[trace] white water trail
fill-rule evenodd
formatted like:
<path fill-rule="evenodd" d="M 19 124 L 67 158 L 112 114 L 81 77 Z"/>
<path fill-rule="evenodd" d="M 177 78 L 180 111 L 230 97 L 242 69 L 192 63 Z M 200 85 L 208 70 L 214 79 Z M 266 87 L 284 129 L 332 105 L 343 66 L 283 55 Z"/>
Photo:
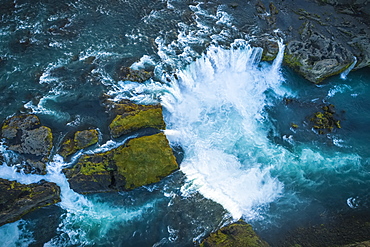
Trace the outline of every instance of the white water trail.
<path fill-rule="evenodd" d="M 17 172 L 15 167 L 6 166 L 6 164 L 0 165 L 0 177 L 9 180 L 15 180 L 24 184 L 36 183 L 43 179 L 47 181 L 56 183 L 61 188 L 61 201 L 57 204 L 66 211 L 62 216 L 62 220 L 58 228 L 59 234 L 43 246 L 66 246 L 86 244 L 94 245 L 98 239 L 90 232 L 98 232 L 104 236 L 111 230 L 116 228 L 118 224 L 124 224 L 131 220 L 138 219 L 149 210 L 155 206 L 156 200 L 149 201 L 145 204 L 138 207 L 131 207 L 127 208 L 123 206 L 119 207 L 109 202 L 102 202 L 98 200 L 92 200 L 83 195 L 74 192 L 70 187 L 67 179 L 62 170 L 67 165 L 61 156 L 55 155 L 52 161 L 47 163 L 47 175 L 24 174 L 23 172 Z M 0 236 L 6 236 L 10 234 L 9 231 L 16 236 L 10 239 L 7 246 L 25 246 L 33 241 L 32 234 L 24 226 L 28 222 L 19 221 L 0 227 Z M 7 156 L 11 152 L 6 150 L 5 145 L 0 145 L 0 150 L 3 155 Z M 101 148 L 95 151 L 100 152 L 108 147 Z"/>
<path fill-rule="evenodd" d="M 267 139 L 264 124 L 265 120 L 263 111 L 266 104 L 266 91 L 270 89 L 283 93 L 280 88 L 282 81 L 279 70 L 283 54 L 283 45 L 275 62 L 271 65 L 259 66 L 262 48 L 252 48 L 243 40 L 236 40 L 229 49 L 224 49 L 218 46 L 210 46 L 205 54 L 187 67 L 177 73 L 179 79 L 173 83 L 171 90 L 162 97 L 162 103 L 168 113 L 165 117 L 168 129 L 166 133 L 170 142 L 180 144 L 185 152 L 185 157 L 181 165 L 181 169 L 186 175 L 188 179 L 188 184 L 182 188 L 185 195 L 195 189 L 205 196 L 223 205 L 232 215 L 236 219 L 243 216 L 250 219 L 258 217 L 258 210 L 277 198 L 282 191 L 283 185 L 270 175 L 270 170 L 275 160 L 275 146 Z"/>
<path fill-rule="evenodd" d="M 353 59 L 354 57 L 354 62 L 344 71 L 340 74 L 340 78 L 343 80 L 346 80 L 349 73 L 350 73 L 357 63 L 357 59 L 354 55 Z"/>

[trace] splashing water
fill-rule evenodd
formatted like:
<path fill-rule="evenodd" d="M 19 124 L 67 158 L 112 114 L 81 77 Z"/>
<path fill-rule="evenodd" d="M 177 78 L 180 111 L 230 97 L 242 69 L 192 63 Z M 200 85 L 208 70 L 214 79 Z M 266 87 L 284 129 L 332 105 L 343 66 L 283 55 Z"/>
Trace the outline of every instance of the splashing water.
<path fill-rule="evenodd" d="M 270 144 L 263 132 L 265 123 L 263 109 L 266 104 L 266 91 L 270 89 L 283 93 L 280 87 L 283 81 L 279 71 L 283 49 L 282 45 L 277 60 L 273 65 L 259 65 L 262 52 L 262 48 L 252 48 L 243 40 L 236 40 L 229 50 L 216 46 L 209 47 L 206 54 L 183 70 L 177 73 L 178 79 L 172 86 L 172 93 L 162 96 L 162 103 L 168 112 L 165 116 L 168 131 L 166 133 L 170 141 L 181 145 L 185 152 L 185 158 L 180 169 L 186 174 L 190 185 L 187 185 L 185 191 L 195 189 L 201 192 L 204 196 L 222 204 L 235 218 L 239 218 L 243 215 L 250 218 L 256 217 L 258 209 L 276 199 L 282 191 L 283 185 L 270 175 L 271 164 L 269 160 L 274 152 L 274 146 Z"/>

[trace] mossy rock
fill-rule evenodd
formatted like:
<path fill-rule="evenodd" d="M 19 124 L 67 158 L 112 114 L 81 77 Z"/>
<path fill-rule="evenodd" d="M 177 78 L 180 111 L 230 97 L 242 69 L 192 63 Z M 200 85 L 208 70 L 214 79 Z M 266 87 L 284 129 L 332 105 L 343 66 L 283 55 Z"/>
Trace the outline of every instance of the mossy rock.
<path fill-rule="evenodd" d="M 162 111 L 161 107 L 152 108 L 154 107 L 149 107 L 146 109 L 141 109 L 130 111 L 126 113 L 121 115 L 117 115 L 109 125 L 110 132 L 113 138 L 116 138 L 125 134 L 144 128 L 148 128 L 165 129 L 166 125 L 163 119 Z"/>
<path fill-rule="evenodd" d="M 310 120 L 313 124 L 313 128 L 317 130 L 319 134 L 324 134 L 328 132 L 330 132 L 335 129 L 341 129 L 340 120 L 336 119 L 335 113 L 335 106 L 331 104 L 322 107 L 322 111 L 314 113 Z"/>
<path fill-rule="evenodd" d="M 7 223 L 13 222 L 20 219 L 24 215 L 33 210 L 60 202 L 60 189 L 55 183 L 49 182 L 42 180 L 40 182 L 27 185 L 19 183 L 15 181 L 11 181 L 4 179 L 0 179 L 0 226 Z"/>
<path fill-rule="evenodd" d="M 93 145 L 97 143 L 99 138 L 99 134 L 97 130 L 95 129 L 92 129 L 88 130 L 78 131 L 74 134 L 74 138 L 67 138 L 62 144 L 59 153 L 61 156 L 66 157 L 74 153 L 79 150 L 86 148 Z"/>
<path fill-rule="evenodd" d="M 109 151 L 92 155 L 83 155 L 74 167 L 63 170 L 67 177 L 72 189 L 79 193 L 104 192 L 122 190 L 130 190 L 145 185 L 157 182 L 164 177 L 170 174 L 178 168 L 172 149 L 169 145 L 168 141 L 163 133 L 135 138 L 130 140 L 125 144 L 119 147 Z"/>
<path fill-rule="evenodd" d="M 28 154 L 38 156 L 49 156 L 52 146 L 52 142 L 53 138 L 52 134 L 51 129 L 45 126 L 41 126 L 39 118 L 35 115 L 26 114 L 24 115 L 14 116 L 10 118 L 5 121 L 2 127 L 2 137 L 4 137 L 9 145 L 9 149 L 17 152 L 21 154 Z"/>
<path fill-rule="evenodd" d="M 210 234 L 210 236 L 205 239 L 201 242 L 200 247 L 269 247 L 268 243 L 260 239 L 257 234 L 253 230 L 251 225 L 248 224 L 241 220 L 237 222 L 226 226 L 215 232 Z"/>

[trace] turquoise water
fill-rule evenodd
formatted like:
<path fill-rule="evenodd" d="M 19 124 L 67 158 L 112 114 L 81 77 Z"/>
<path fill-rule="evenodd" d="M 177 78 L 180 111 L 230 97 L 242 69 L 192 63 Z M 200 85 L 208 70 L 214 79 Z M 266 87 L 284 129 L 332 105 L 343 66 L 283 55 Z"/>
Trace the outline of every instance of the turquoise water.
<path fill-rule="evenodd" d="M 5 246 L 190 246 L 224 224 L 242 218 L 253 225 L 257 232 L 274 246 L 278 246 L 285 233 L 301 226 L 324 223 L 330 215 L 361 212 L 365 216 L 369 216 L 369 155 L 370 126 L 369 69 L 352 71 L 345 80 L 338 76 L 330 78 L 320 85 L 309 83 L 281 64 L 284 47 L 281 43 L 279 55 L 273 63 L 260 62 L 262 48 L 252 48 L 248 45 L 249 35 L 238 30 L 235 25 L 240 15 L 233 16 L 228 6 L 221 3 L 186 3 L 182 1 L 44 1 L 33 3 L 8 1 L 0 11 L 2 21 L 0 25 L 0 120 L 21 112 L 35 112 L 45 125 L 52 127 L 56 141 L 69 132 L 90 127 L 98 127 L 102 135 L 101 146 L 89 152 L 98 152 L 112 148 L 123 143 L 108 138 L 108 116 L 101 104 L 104 93 L 116 99 L 130 99 L 138 103 L 148 104 L 160 102 L 164 108 L 164 116 L 167 126 L 165 133 L 172 146 L 183 152 L 180 170 L 158 183 L 126 192 L 82 196 L 70 190 L 61 168 L 69 164 L 56 154 L 48 166 L 48 176 L 16 174 L 9 166 L 0 166 L 0 177 L 27 183 L 36 182 L 43 178 L 57 183 L 62 189 L 62 203 L 32 212 L 21 220 L 1 227 L 0 234 Z M 321 135 L 316 131 L 309 119 L 329 103 L 335 106 L 335 118 L 340 121 L 341 128 Z M 122 65 L 154 70 L 154 78 L 143 83 L 119 81 L 115 72 Z M 2 156 L 12 155 L 0 145 Z"/>

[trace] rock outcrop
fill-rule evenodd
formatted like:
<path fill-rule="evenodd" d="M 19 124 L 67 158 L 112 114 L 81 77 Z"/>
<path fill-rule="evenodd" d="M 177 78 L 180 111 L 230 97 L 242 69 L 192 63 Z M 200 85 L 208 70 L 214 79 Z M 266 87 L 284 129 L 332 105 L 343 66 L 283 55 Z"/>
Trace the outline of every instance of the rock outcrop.
<path fill-rule="evenodd" d="M 160 130 L 166 127 L 162 114 L 162 107 L 159 105 L 143 105 L 135 104 L 131 102 L 127 101 L 122 102 L 113 104 L 110 105 L 110 109 L 116 116 L 112 121 L 109 126 L 110 133 L 113 138 L 116 138 L 134 131 L 145 128 L 155 128 Z"/>
<path fill-rule="evenodd" d="M 341 121 L 336 118 L 336 113 L 334 105 L 330 104 L 322 107 L 322 111 L 321 111 L 314 113 L 310 120 L 313 125 L 313 128 L 318 131 L 319 134 L 324 134 L 328 132 L 330 132 L 335 128 L 341 128 L 340 122 Z"/>
<path fill-rule="evenodd" d="M 354 55 L 347 50 L 341 45 L 335 41 L 332 40 L 315 31 L 312 24 L 310 22 L 306 22 L 303 27 L 301 33 L 301 41 L 295 40 L 289 42 L 286 47 L 284 57 L 284 62 L 308 80 L 315 83 L 319 83 L 327 77 L 341 73 L 354 62 Z"/>
<path fill-rule="evenodd" d="M 278 1 L 268 5 L 265 1 L 256 0 L 254 12 L 255 18 L 255 26 L 246 20 L 244 26 L 242 21 L 240 29 L 253 34 L 251 45 L 264 48 L 262 60 L 269 61 L 275 57 L 277 52 L 276 41 L 280 39 L 286 44 L 284 63 L 308 80 L 314 83 L 319 83 L 328 77 L 339 74 L 349 67 L 352 63 L 356 62 L 354 69 L 358 69 L 370 66 L 370 30 L 368 26 L 370 22 L 370 0 L 356 0 L 346 1 L 336 0 L 296 1 L 292 0 Z M 246 27 L 252 27 L 251 31 Z"/>
<path fill-rule="evenodd" d="M 76 131 L 73 138 L 68 138 L 63 142 L 59 151 L 59 154 L 64 157 L 66 157 L 70 155 L 75 153 L 77 151 L 88 147 L 93 145 L 97 143 L 99 139 L 99 134 L 97 130 L 95 129 L 92 129 L 88 130 Z"/>
<path fill-rule="evenodd" d="M 15 181 L 11 181 L 4 179 L 0 179 L 0 226 L 20 219 L 24 215 L 33 210 L 46 206 L 54 204 L 60 201 L 60 189 L 55 183 L 47 182 L 43 180 L 37 183 L 30 184 L 28 185 L 19 183 Z"/>
<path fill-rule="evenodd" d="M 178 168 L 173 152 L 164 134 L 160 133 L 154 135 L 135 138 L 130 140 L 125 144 L 115 149 L 103 153 L 99 153 L 91 155 L 83 155 L 74 167 L 63 170 L 67 177 L 72 189 L 79 193 L 107 192 L 121 190 L 130 190 L 137 187 L 157 182 L 162 178 L 170 174 Z"/>
<path fill-rule="evenodd" d="M 25 172 L 33 172 L 41 174 L 46 174 L 45 163 L 47 160 L 53 145 L 53 136 L 50 128 L 41 125 L 39 118 L 36 115 L 26 114 L 24 115 L 20 115 L 14 116 L 6 120 L 2 127 L 2 137 L 5 138 L 9 149 L 25 156 L 24 159 L 26 161 L 25 166 Z"/>
<path fill-rule="evenodd" d="M 257 234 L 253 230 L 251 225 L 248 224 L 241 220 L 240 220 L 235 223 L 226 226 L 213 233 L 208 237 L 201 242 L 200 247 L 268 247 L 269 245 L 268 243 L 260 239 Z"/>

